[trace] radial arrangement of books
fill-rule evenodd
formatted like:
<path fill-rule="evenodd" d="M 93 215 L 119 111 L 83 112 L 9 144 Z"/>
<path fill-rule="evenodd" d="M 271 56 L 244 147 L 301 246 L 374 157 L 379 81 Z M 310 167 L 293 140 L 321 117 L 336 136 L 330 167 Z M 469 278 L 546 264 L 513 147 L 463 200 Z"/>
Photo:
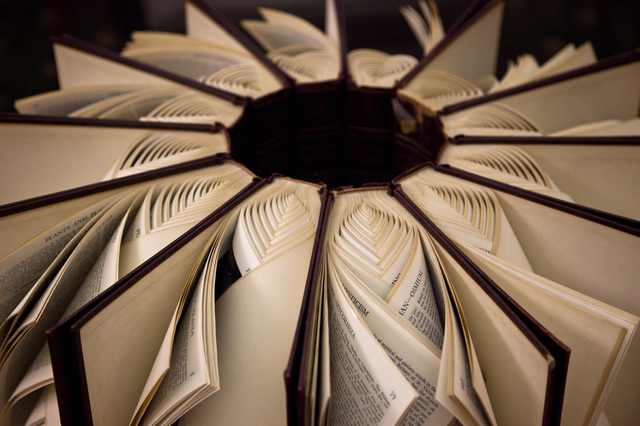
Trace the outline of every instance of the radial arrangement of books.
<path fill-rule="evenodd" d="M 0 424 L 192 425 L 201 424 L 503 424 L 636 424 L 640 416 L 640 338 L 635 336 L 640 320 L 640 50 L 598 59 L 591 44 L 568 45 L 543 64 L 527 53 L 515 58 L 501 77 L 495 71 L 505 0 L 473 1 L 450 28 L 444 28 L 435 2 L 412 3 L 399 9 L 423 50 L 421 58 L 369 49 L 348 50 L 342 1 L 327 0 L 324 31 L 285 11 L 260 8 L 261 20 L 246 20 L 236 27 L 203 0 L 185 0 L 186 34 L 137 31 L 119 53 L 65 35 L 52 39 L 60 89 L 16 101 L 16 114 L 0 114 L 0 313 Z"/>

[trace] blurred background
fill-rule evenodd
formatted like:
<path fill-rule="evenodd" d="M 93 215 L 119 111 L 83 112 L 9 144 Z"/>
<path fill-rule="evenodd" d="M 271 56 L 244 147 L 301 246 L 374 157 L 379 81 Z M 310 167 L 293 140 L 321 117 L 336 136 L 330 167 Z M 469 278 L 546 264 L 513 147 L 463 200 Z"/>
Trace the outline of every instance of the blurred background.
<path fill-rule="evenodd" d="M 0 0 L 0 111 L 14 111 L 13 104 L 16 99 L 58 89 L 49 36 L 65 33 L 100 46 L 118 51 L 129 38 L 130 32 L 138 30 L 152 30 L 184 33 L 183 4 L 181 0 L 26 0 L 22 1 Z M 532 53 L 541 63 L 570 41 L 577 45 L 591 40 L 599 59 L 640 47 L 640 0 L 507 0 L 501 40 L 498 76 L 502 75 L 508 61 L 523 53 Z M 417 0 L 344 0 L 345 4 L 349 49 L 366 47 L 378 49 L 391 53 L 406 53 L 417 57 L 421 55 L 420 48 L 399 11 L 399 6 L 408 4 L 417 7 Z M 289 12 L 306 19 L 320 28 L 324 28 L 324 0 L 206 0 L 237 25 L 241 19 L 258 19 L 257 6 L 264 6 Z M 436 0 L 446 28 L 450 27 L 471 0 Z"/>

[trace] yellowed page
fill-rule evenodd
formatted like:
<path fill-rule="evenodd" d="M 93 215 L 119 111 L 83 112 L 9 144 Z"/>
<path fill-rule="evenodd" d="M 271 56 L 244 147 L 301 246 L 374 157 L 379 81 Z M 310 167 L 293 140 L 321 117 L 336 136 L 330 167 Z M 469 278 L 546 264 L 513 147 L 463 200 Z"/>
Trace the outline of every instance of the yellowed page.
<path fill-rule="evenodd" d="M 467 255 L 477 264 L 504 290 L 557 337 L 571 348 L 571 354 L 564 400 L 562 418 L 569 424 L 587 424 L 595 422 L 599 415 L 608 392 L 640 319 L 634 316 L 568 289 L 526 271 L 520 271 L 500 260 L 466 246 L 461 246 Z"/>
<path fill-rule="evenodd" d="M 548 373 L 554 362 L 539 351 L 482 289 L 464 273 L 460 265 L 443 250 L 436 246 L 438 252 L 464 310 L 465 316 L 486 384 L 492 407 L 498 424 L 541 424 L 545 406 L 545 396 L 548 384 Z M 496 332 L 487 333 L 488 329 Z"/>
<path fill-rule="evenodd" d="M 97 425 L 126 424 L 131 417 L 157 354 L 185 282 L 208 236 L 205 231 L 192 240 L 167 261 L 161 263 L 83 326 L 80 333 L 89 398 L 91 402 L 93 423 Z M 113 344 L 114 338 L 123 342 L 117 346 Z M 129 356 L 135 352 L 136 357 Z"/>
<path fill-rule="evenodd" d="M 249 54 L 250 52 L 239 42 L 205 13 L 189 1 L 185 1 L 185 12 L 186 34 L 204 40 L 220 44 L 226 46 L 243 53 Z"/>
<path fill-rule="evenodd" d="M 425 70 L 438 70 L 445 71 L 463 78 L 469 81 L 473 81 L 487 74 L 494 75 L 504 6 L 504 2 L 500 2 L 497 6 L 493 7 L 492 10 L 467 29 L 432 60 L 428 64 Z"/>
<path fill-rule="evenodd" d="M 519 147 L 534 157 L 545 171 L 549 174 L 563 191 L 568 192 L 577 203 L 637 220 L 640 220 L 640 210 L 637 202 L 640 198 L 640 185 L 636 185 L 640 180 L 640 146 L 606 145 L 564 145 L 560 144 L 530 145 L 526 144 Z"/>
<path fill-rule="evenodd" d="M 187 413 L 180 422 L 186 425 L 208 424 L 214 418 L 218 424 L 250 424 L 254 423 L 279 425 L 286 422 L 286 407 L 283 374 L 290 352 L 313 243 L 312 237 L 294 249 L 263 265 L 238 280 L 216 302 L 218 354 L 219 358 L 220 390 Z M 247 409 L 247 401 L 251 401 L 251 409 Z"/>
<path fill-rule="evenodd" d="M 330 275 L 344 290 L 346 295 L 359 313 L 363 321 L 376 337 L 378 342 L 392 360 L 402 374 L 419 394 L 418 398 L 405 419 L 406 424 L 432 424 L 437 425 L 450 422 L 454 417 L 436 400 L 434 391 L 436 387 L 440 365 L 440 350 L 428 341 L 426 336 L 417 333 L 408 322 L 402 320 L 393 310 L 369 291 L 364 284 L 360 283 L 346 271 L 338 258 L 330 260 L 329 267 L 331 271 L 335 266 L 336 272 Z"/>
<path fill-rule="evenodd" d="M 640 265 L 637 260 L 640 255 L 640 241 L 638 237 L 573 216 L 561 213 L 499 192 L 498 197 L 535 272 L 544 277 L 637 316 L 640 316 L 640 300 L 637 283 Z M 630 402 L 635 398 L 640 400 L 640 383 L 635 379 L 640 373 L 640 339 L 635 338 L 632 343 L 609 400 L 606 412 L 610 419 L 617 424 L 628 424 L 632 419 L 640 417 L 640 408 Z"/>

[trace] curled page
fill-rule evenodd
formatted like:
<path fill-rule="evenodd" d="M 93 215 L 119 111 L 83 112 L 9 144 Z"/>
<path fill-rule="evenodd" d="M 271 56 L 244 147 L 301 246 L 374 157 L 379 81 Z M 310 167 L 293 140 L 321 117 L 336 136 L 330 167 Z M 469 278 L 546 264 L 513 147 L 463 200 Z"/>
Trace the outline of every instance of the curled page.
<path fill-rule="evenodd" d="M 103 180 L 113 179 L 188 161 L 225 152 L 227 148 L 222 140 L 199 137 L 193 135 L 179 134 L 181 135 L 159 132 L 146 132 L 134 141 L 104 178 Z"/>
<path fill-rule="evenodd" d="M 120 275 L 123 276 L 157 252 L 157 247 L 163 247 L 200 221 L 236 194 L 251 181 L 252 177 L 246 170 L 229 163 L 221 165 L 216 174 L 198 174 L 186 180 L 175 180 L 156 185 L 148 190 L 146 196 L 123 241 L 120 268 Z"/>
<path fill-rule="evenodd" d="M 503 145 L 449 145 L 443 152 L 440 162 L 499 182 L 552 197 L 572 202 L 572 198 L 561 190 L 552 180 L 550 176 L 546 173 L 532 157 L 519 147 Z"/>
<path fill-rule="evenodd" d="M 439 42 L 444 38 L 445 34 L 444 29 L 436 3 L 433 1 L 425 1 L 421 0 L 419 3 L 420 13 L 410 6 L 404 6 L 400 7 L 400 11 L 404 17 L 423 50 L 423 56 L 428 55 Z"/>
<path fill-rule="evenodd" d="M 403 185 L 410 189 L 414 195 L 413 199 L 435 224 L 454 239 L 461 240 L 485 252 L 493 254 L 506 260 L 526 270 L 533 270 L 512 228 L 494 193 L 480 186 L 454 179 L 432 170 L 426 170 L 415 175 L 414 179 L 405 181 Z"/>
<path fill-rule="evenodd" d="M 393 87 L 407 73 L 417 65 L 418 61 L 414 57 L 402 54 L 390 55 L 380 51 L 369 49 L 358 49 L 352 51 L 347 54 L 349 69 L 356 85 L 361 86 L 386 87 Z"/>
<path fill-rule="evenodd" d="M 323 266 L 326 272 L 323 278 L 328 293 L 329 313 L 328 346 L 331 403 L 328 413 L 330 422 L 350 424 L 363 417 L 372 422 L 418 424 L 440 424 L 452 422 L 456 413 L 483 423 L 493 416 L 482 380 L 472 375 L 478 372 L 473 347 L 467 336 L 456 338 L 451 327 L 465 327 L 457 308 L 453 309 L 446 280 L 437 254 L 427 234 L 397 202 L 382 191 L 368 190 L 343 191 L 336 195 L 326 232 Z M 417 399 L 406 412 L 392 407 L 402 401 L 386 401 L 381 389 L 399 386 L 405 380 L 417 393 Z M 395 276 L 389 283 L 381 275 L 381 259 L 393 259 Z M 368 374 L 375 370 L 385 371 L 382 376 L 368 377 L 366 382 L 379 391 L 375 394 L 359 382 L 366 379 L 353 370 Z M 442 359 L 445 343 L 448 356 L 456 359 Z M 453 386 L 460 380 L 467 384 L 462 388 Z M 446 320 L 449 332 L 442 330 Z"/>
<path fill-rule="evenodd" d="M 288 250 L 293 246 L 313 235 L 316 226 L 309 208 L 294 192 L 260 200 L 251 205 L 245 205 L 240 212 L 237 227 L 233 239 L 233 251 L 238 268 L 243 276 L 262 264 Z"/>

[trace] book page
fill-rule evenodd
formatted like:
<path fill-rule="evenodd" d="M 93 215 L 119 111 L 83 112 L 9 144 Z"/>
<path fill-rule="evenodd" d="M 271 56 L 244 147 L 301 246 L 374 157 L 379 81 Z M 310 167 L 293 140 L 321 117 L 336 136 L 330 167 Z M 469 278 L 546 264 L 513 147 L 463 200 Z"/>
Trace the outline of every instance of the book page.
<path fill-rule="evenodd" d="M 391 310 L 373 296 L 367 293 L 365 284 L 357 283 L 357 278 L 350 276 L 348 271 L 344 270 L 338 258 L 329 261 L 330 279 L 343 286 L 343 290 L 354 306 L 355 310 L 360 313 L 362 319 L 399 370 L 419 394 L 418 398 L 405 419 L 406 424 L 441 424 L 450 422 L 454 417 L 435 400 L 435 392 L 440 364 L 440 350 L 431 344 L 427 339 L 414 331 L 410 326 L 399 319 L 397 314 L 393 315 Z"/>
<path fill-rule="evenodd" d="M 175 338 L 172 342 L 170 366 L 158 385 L 148 406 L 143 405 L 144 413 L 140 420 L 140 424 L 154 424 L 161 421 L 163 425 L 174 421 L 188 408 L 185 403 L 195 404 L 196 403 L 190 395 L 197 392 L 198 399 L 203 398 L 217 390 L 219 385 L 217 381 L 217 371 L 210 371 L 207 364 L 206 353 L 202 343 L 203 328 L 215 334 L 215 328 L 212 329 L 203 323 L 201 309 L 203 294 L 203 286 L 199 285 L 192 297 L 190 305 L 186 307 L 175 332 Z M 214 363 L 213 367 L 218 368 Z"/>
<path fill-rule="evenodd" d="M 142 192 L 131 204 L 114 233 L 91 269 L 73 298 L 67 307 L 62 317 L 69 315 L 112 285 L 118 280 L 118 261 L 122 236 L 131 218 L 139 207 L 142 200 Z M 36 357 L 13 393 L 5 409 L 30 393 L 40 389 L 45 386 L 53 383 L 53 372 L 47 345 L 44 345 Z"/>
<path fill-rule="evenodd" d="M 195 409 L 229 411 L 226 415 L 237 416 L 241 410 L 243 415 L 274 419 L 281 425 L 284 412 L 284 392 L 281 375 L 286 365 L 308 269 L 308 261 L 299 262 L 292 259 L 310 257 L 313 238 L 307 240 L 273 260 L 253 270 L 228 288 L 216 304 L 216 318 L 235 318 L 222 324 L 216 320 L 221 391 L 199 404 Z M 166 261 L 160 263 L 120 296 L 102 309 L 81 328 L 80 333 L 94 424 L 128 422 L 132 416 L 166 334 L 184 285 L 210 235 L 206 229 L 191 239 Z M 272 190 L 278 192 L 301 184 L 284 179 L 276 179 L 255 194 L 254 197 L 264 197 Z M 308 196 L 302 197 L 319 212 L 318 186 L 305 184 Z M 127 357 L 132 349 L 127 344 L 112 346 L 113 337 L 122 334 L 136 337 L 123 340 L 127 342 L 136 342 L 136 358 Z M 255 402 L 251 411 L 234 409 L 232 405 L 240 403 L 244 408 L 248 394 Z M 259 387 L 247 377 L 266 377 L 265 373 L 274 374 Z M 127 360 L 115 370 L 103 368 L 115 360 Z M 233 348 L 237 344 L 259 345 L 262 350 Z M 255 327 L 264 328 L 260 343 L 256 338 Z M 277 410 L 277 416 L 260 414 L 257 407 L 262 407 L 272 414 Z M 264 312 L 274 312 L 273 321 L 265 321 Z M 255 353 L 264 354 L 264 364 L 256 362 Z M 138 310 L 126 309 L 135 300 Z M 230 306 L 223 301 L 231 298 L 234 305 Z M 239 332 L 243 327 L 247 327 L 245 332 Z M 122 407 L 118 411 L 111 407 Z M 248 358 L 242 360 L 239 354 Z"/>
<path fill-rule="evenodd" d="M 93 85 L 88 85 L 81 87 L 76 87 L 63 90 L 57 90 L 38 94 L 17 100 L 14 105 L 17 112 L 21 114 L 59 116 L 66 116 L 79 109 L 86 106 L 105 99 L 139 91 L 151 87 L 148 83 L 134 84 L 106 84 L 100 82 Z"/>
<path fill-rule="evenodd" d="M 538 349 L 475 282 L 466 277 L 460 265 L 445 251 L 436 245 L 436 249 L 463 308 L 467 326 L 474 345 L 486 384 L 492 407 L 498 424 L 504 423 L 508 424 L 515 423 L 521 424 L 524 420 L 529 424 L 540 424 L 544 413 L 549 370 L 553 365 L 554 361 L 543 354 Z"/>
<path fill-rule="evenodd" d="M 499 199 L 530 261 L 534 271 L 539 275 L 640 317 L 640 299 L 628 296 L 635 293 L 639 264 L 635 260 L 640 252 L 640 242 L 637 237 L 599 224 L 503 193 L 498 193 Z M 619 410 L 605 409 L 610 420 L 624 407 L 624 417 L 640 415 L 640 409 L 627 403 L 636 396 L 640 397 L 640 384 L 634 380 L 640 370 L 640 339 L 633 339 L 627 355 L 607 403 Z M 604 287 L 602 283 L 616 283 Z"/>
<path fill-rule="evenodd" d="M 516 235 L 495 194 L 490 190 L 474 184 L 444 175 L 429 168 L 425 168 L 402 179 L 402 189 L 425 213 L 427 217 L 452 238 L 462 240 L 477 247 L 482 250 L 496 255 L 526 270 L 533 269 Z"/>
<path fill-rule="evenodd" d="M 237 122 L 243 112 L 243 107 L 223 98 L 179 84 L 174 81 L 109 58 L 68 46 L 61 43 L 54 43 L 54 53 L 61 91 L 72 87 L 89 86 L 96 84 L 145 84 L 156 88 L 148 93 L 160 92 L 165 98 L 168 92 L 173 92 L 173 98 L 162 102 L 157 99 L 153 102 L 157 108 L 150 108 L 151 98 L 143 93 L 135 94 L 129 99 L 100 114 L 102 118 L 129 118 L 154 121 L 214 123 L 218 121 L 230 126 Z M 148 114 L 140 114 L 139 109 L 144 104 Z M 183 108 L 179 112 L 169 109 L 179 106 Z"/>
<path fill-rule="evenodd" d="M 0 318 L 4 321 L 35 282 L 75 234 L 107 205 L 114 199 L 106 199 L 70 216 L 66 219 L 12 252 L 0 260 L 0 288 L 5 288 L 0 299 Z"/>
<path fill-rule="evenodd" d="M 530 154 L 564 191 L 570 194 L 577 203 L 640 221 L 640 213 L 637 208 L 636 200 L 640 199 L 640 186 L 634 184 L 640 180 L 640 147 L 604 144 L 600 145 L 589 144 L 575 145 L 557 144 L 545 144 L 519 145 L 520 148 Z M 640 128 L 635 134 L 640 134 Z"/>
<path fill-rule="evenodd" d="M 48 386 L 44 392 L 46 399 L 45 411 L 46 421 L 45 426 L 61 426 L 60 416 L 58 408 L 57 400 L 55 392 L 55 388 L 52 386 Z"/>
<path fill-rule="evenodd" d="M 333 215 L 345 218 L 329 239 L 331 245 L 335 245 L 336 254 L 344 258 L 345 264 L 373 291 L 393 308 L 419 331 L 430 338 L 434 345 L 440 347 L 442 340 L 442 327 L 435 302 L 433 290 L 420 238 L 415 227 L 410 225 L 394 211 L 394 207 L 373 194 L 351 202 L 350 207 L 343 207 Z"/>
<path fill-rule="evenodd" d="M 638 116 L 638 104 L 637 95 L 640 85 L 636 77 L 640 69 L 640 63 L 635 62 L 614 67 L 567 80 L 516 93 L 512 95 L 500 98 L 495 101 L 474 106 L 446 115 L 446 120 L 451 121 L 460 116 L 467 115 L 491 105 L 500 104 L 513 109 L 536 125 L 543 134 L 551 134 L 578 125 L 610 119 L 628 120 Z"/>
<path fill-rule="evenodd" d="M 288 13 L 266 8 L 258 8 L 265 21 L 251 20 L 240 21 L 242 26 L 265 50 L 270 60 L 291 77 L 300 83 L 328 81 L 337 79 L 341 71 L 340 54 L 339 49 L 334 40 L 306 21 L 294 15 Z"/>
<path fill-rule="evenodd" d="M 218 221 L 211 231 L 211 236 L 194 267 L 168 329 L 166 335 L 139 401 L 131 424 L 169 424 L 182 415 L 193 405 L 219 389 L 215 334 L 215 305 L 214 298 L 219 254 L 228 250 L 230 238 L 229 223 L 233 221 L 230 213 Z"/>
<path fill-rule="evenodd" d="M 80 335 L 88 390 L 94 424 L 126 424 L 131 419 L 163 340 L 189 274 L 209 236 L 203 231 L 171 257 L 171 262 L 165 261 L 159 264 L 101 311 L 80 329 Z M 114 339 L 118 339 L 122 344 L 113 345 Z M 137 309 L 130 309 L 134 304 Z M 130 356 L 135 351 L 136 357 Z M 113 367 L 105 368 L 108 364 Z M 116 411 L 113 407 L 120 407 Z"/>
<path fill-rule="evenodd" d="M 401 54 L 391 55 L 384 52 L 371 49 L 357 49 L 350 51 L 347 55 L 347 59 L 349 70 L 357 86 L 370 87 L 382 87 L 389 88 L 394 87 L 396 83 L 417 65 L 417 59 L 409 55 Z"/>
<path fill-rule="evenodd" d="M 8 394 L 0 394 L 0 403 L 4 406 L 20 381 L 24 373 L 46 341 L 44 331 L 52 326 L 58 321 L 83 281 L 86 275 L 91 269 L 122 220 L 138 192 L 133 191 L 125 195 L 106 211 L 91 227 L 73 251 L 44 293 L 40 295 L 37 303 L 23 320 L 21 325 L 16 330 L 20 333 L 14 333 L 10 346 L 3 347 L 3 360 L 0 369 L 0 376 L 7 385 L 4 389 Z"/>
<path fill-rule="evenodd" d="M 220 44 L 239 52 L 249 53 L 248 49 L 233 36 L 226 31 L 223 26 L 219 24 L 200 8 L 192 2 L 185 0 L 185 18 L 186 34 L 193 37 L 206 41 Z"/>
<path fill-rule="evenodd" d="M 230 164 L 226 164 L 217 169 L 215 174 L 200 174 L 185 180 L 172 180 L 151 189 L 148 193 L 124 240 L 120 265 L 121 271 L 121 276 L 132 270 L 157 252 L 157 248 L 165 246 L 214 211 L 243 188 L 250 183 L 251 177 L 246 171 Z M 171 213 L 172 202 L 175 207 Z M 168 212 L 163 217 L 162 212 Z"/>
<path fill-rule="evenodd" d="M 325 286 L 321 286 L 322 290 L 321 309 L 321 318 L 319 355 L 318 392 L 317 410 L 313 415 L 313 419 L 316 425 L 326 425 L 331 397 L 330 364 L 329 316 L 328 293 Z M 325 262 L 322 262 L 320 267 L 321 271 L 318 275 L 318 280 L 323 279 L 319 282 L 325 282 L 327 279 L 322 266 Z"/>
<path fill-rule="evenodd" d="M 489 255 L 462 246 L 465 252 L 477 264 L 503 289 L 539 321 L 572 349 L 567 379 L 562 418 L 573 423 L 588 423 L 594 421 L 599 415 L 608 392 L 640 319 L 631 315 L 529 272 L 523 271 Z"/>
<path fill-rule="evenodd" d="M 427 56 L 442 40 L 445 36 L 445 32 L 437 6 L 435 2 L 431 0 L 427 1 L 422 1 L 418 2 L 421 15 L 410 6 L 402 6 L 400 10 L 423 50 L 423 56 Z"/>
<path fill-rule="evenodd" d="M 133 40 L 127 43 L 123 51 L 122 55 L 192 79 L 217 88 L 242 96 L 251 96 L 257 98 L 277 91 L 283 88 L 283 84 L 257 59 L 250 55 L 231 50 L 218 44 L 211 44 L 191 37 L 180 35 L 172 36 L 181 38 L 179 43 L 173 43 L 169 32 L 160 37 L 149 36 L 143 37 L 145 33 L 133 33 Z"/>
<path fill-rule="evenodd" d="M 304 238 L 293 245 L 285 244 L 288 249 L 246 273 L 228 286 L 216 301 L 216 333 L 220 379 L 220 390 L 189 411 L 180 421 L 186 425 L 203 423 L 214 417 L 219 423 L 236 424 L 283 424 L 287 419 L 285 391 L 282 374 L 287 365 L 305 286 L 320 209 L 320 200 L 317 193 L 318 187 L 286 179 L 277 179 L 272 184 L 265 186 L 240 208 L 257 214 L 264 207 L 263 213 L 276 206 L 275 200 L 290 202 L 298 199 L 304 205 L 314 226 L 311 233 L 303 232 Z M 246 400 L 252 400 L 251 410 L 246 409 Z M 241 226 L 239 217 L 235 230 Z M 297 240 L 297 232 L 290 236 Z"/>
<path fill-rule="evenodd" d="M 80 231 L 75 234 L 32 286 L 27 293 L 3 323 L 0 328 L 1 343 L 0 353 L 6 354 L 13 343 L 12 342 L 19 338 L 24 329 L 23 325 L 32 323 L 34 321 L 27 321 L 25 324 L 25 319 L 33 312 L 39 312 L 46 300 L 42 293 L 50 290 L 50 284 L 55 281 L 62 268 L 70 256 L 91 228 L 115 202 L 114 200 L 110 205 L 96 214 Z"/>
<path fill-rule="evenodd" d="M 524 150 L 512 145 L 476 145 L 466 144 L 458 145 L 448 144 L 440 155 L 440 164 L 448 164 L 456 168 L 500 182 L 523 189 L 567 201 L 573 202 L 572 197 L 560 189 L 554 182 L 551 176 Z"/>
<path fill-rule="evenodd" d="M 467 412 L 473 405 L 483 419 L 485 407 L 489 410 L 490 404 L 485 397 L 483 406 L 478 401 L 467 398 L 456 408 L 447 402 L 450 397 L 436 401 L 436 388 L 447 386 L 453 380 L 439 379 L 439 374 L 449 366 L 468 366 L 471 350 L 458 338 L 455 353 L 462 357 L 454 363 L 440 358 L 440 347 L 444 341 L 451 345 L 452 336 L 443 335 L 442 323 L 446 312 L 447 320 L 457 322 L 452 313 L 450 306 L 444 303 L 444 277 L 441 272 L 437 254 L 429 244 L 427 235 L 419 232 L 411 215 L 382 191 L 367 190 L 339 193 L 334 203 L 326 233 L 329 281 L 334 280 L 353 305 L 352 309 L 370 329 L 391 360 L 398 364 L 398 371 L 405 376 L 420 395 L 418 401 L 408 413 L 407 419 L 417 423 L 436 419 L 440 422 L 447 417 L 452 420 L 453 414 L 443 407 L 454 407 L 456 412 Z M 408 256 L 395 257 L 395 261 L 402 259 L 401 273 L 395 277 L 393 285 L 388 295 L 381 296 L 367 282 L 375 269 L 363 274 L 366 262 L 357 263 L 343 256 L 349 249 L 337 237 L 350 235 L 350 241 L 360 241 L 359 247 L 369 246 L 369 256 L 377 251 L 370 248 L 378 246 L 377 239 L 388 243 L 379 243 L 380 247 L 389 247 L 388 242 L 395 240 L 388 230 L 395 228 L 389 224 L 396 224 L 395 229 L 407 228 L 409 232 L 403 235 L 403 239 L 409 241 L 410 252 Z M 386 216 L 373 214 L 363 216 L 362 212 L 376 212 L 379 210 L 395 220 L 381 220 Z M 471 384 L 470 367 L 459 377 Z M 419 365 L 406 366 L 415 354 L 420 361 Z M 424 388 L 425 380 L 415 381 L 416 375 L 428 379 L 429 389 Z M 456 390 L 454 398 L 459 398 L 468 392 Z M 416 339 L 424 345 L 423 350 L 411 343 Z M 332 405 L 335 406 L 335 399 L 332 376 Z M 397 297 L 400 302 L 389 303 L 391 297 Z M 424 350 L 431 351 L 431 356 L 425 355 Z M 431 363 L 425 365 L 425 359 L 432 359 Z M 362 204 L 368 204 L 367 209 L 362 208 Z M 360 228 L 354 227 L 358 223 L 362 224 Z"/>
<path fill-rule="evenodd" d="M 26 420 L 24 424 L 27 426 L 39 426 L 45 424 L 46 414 L 45 400 L 44 395 L 41 395 L 29 416 Z"/>
<path fill-rule="evenodd" d="M 488 74 L 495 75 L 495 67 L 499 44 L 499 39 L 505 2 L 495 2 L 488 13 L 478 14 L 478 19 L 466 28 L 436 56 L 426 65 L 425 70 L 434 70 L 445 71 L 463 78 L 470 82 Z M 473 55 L 468 52 L 475 52 Z"/>
<path fill-rule="evenodd" d="M 437 381 L 436 396 L 439 402 L 464 424 L 478 424 L 485 425 L 489 424 L 489 418 L 485 413 L 482 403 L 474 387 L 470 361 L 467 356 L 466 344 L 461 331 L 461 324 L 454 310 L 460 309 L 451 300 L 447 300 L 446 304 L 448 308 L 446 311 L 447 315 L 445 319 L 445 337 L 442 348 L 442 360 Z"/>
<path fill-rule="evenodd" d="M 338 286 L 330 280 L 327 284 L 329 307 L 331 386 L 331 404 L 329 408 L 329 418 L 332 423 L 341 424 L 349 424 L 363 419 L 367 422 L 379 424 L 396 424 L 404 419 L 417 398 L 417 393 L 399 371 L 371 333 L 364 325 Z"/>
<path fill-rule="evenodd" d="M 0 204 L 6 204 L 83 186 L 118 177 L 166 166 L 170 164 L 229 151 L 224 133 L 204 131 L 157 130 L 142 128 L 99 125 L 61 124 L 48 124 L 42 120 L 25 123 L 2 122 L 0 127 L 3 137 L 0 141 L 0 149 L 4 154 L 0 160 L 0 178 L 3 183 L 3 188 L 0 194 Z M 171 145 L 173 149 L 142 156 L 128 156 L 132 147 L 141 145 L 149 148 Z"/>

